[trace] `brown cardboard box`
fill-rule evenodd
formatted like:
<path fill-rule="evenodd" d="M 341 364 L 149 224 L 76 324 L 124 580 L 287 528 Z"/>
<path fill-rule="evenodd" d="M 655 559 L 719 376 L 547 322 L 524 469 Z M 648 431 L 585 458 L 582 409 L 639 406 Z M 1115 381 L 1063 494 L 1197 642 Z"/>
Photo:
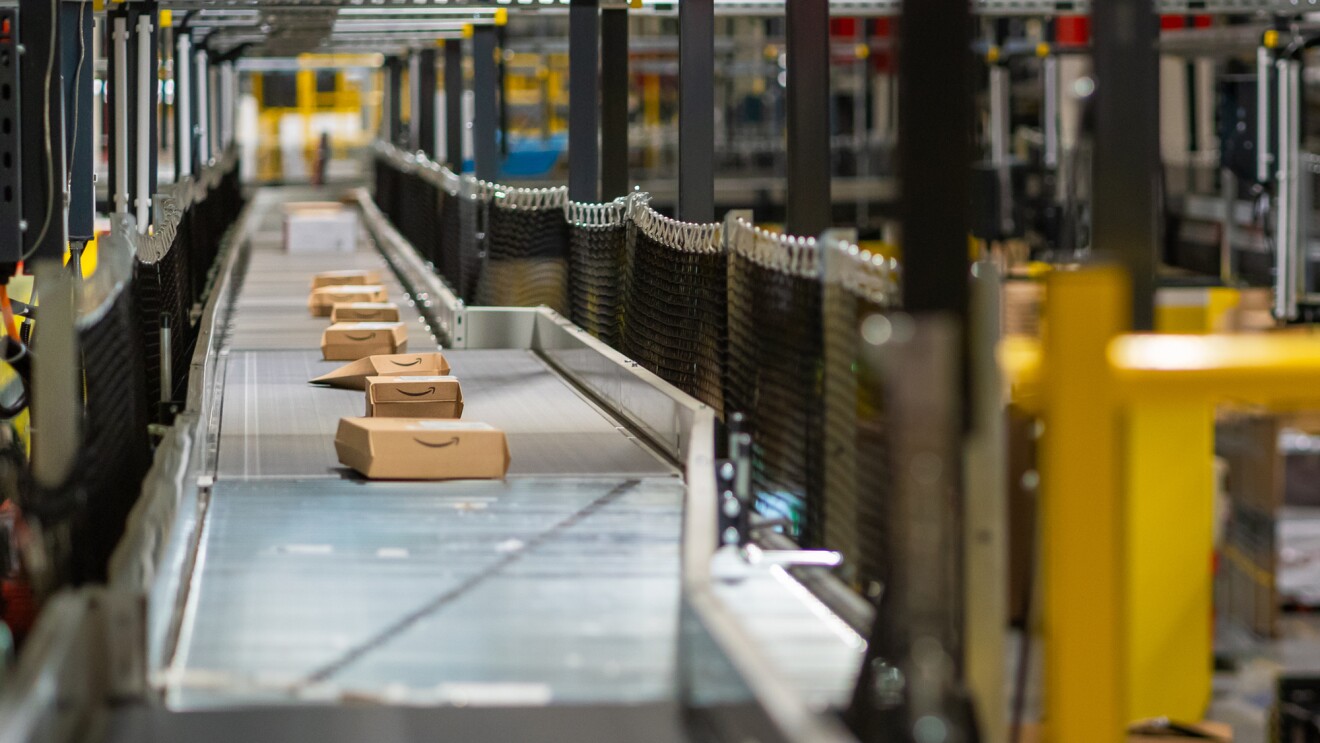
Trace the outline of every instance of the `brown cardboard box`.
<path fill-rule="evenodd" d="M 387 302 L 352 302 L 350 303 L 335 303 L 332 308 L 331 317 L 332 323 L 351 322 L 396 322 L 400 320 L 400 313 L 397 305 Z"/>
<path fill-rule="evenodd" d="M 406 350 L 407 340 L 407 328 L 401 321 L 393 323 L 338 323 L 331 326 L 323 332 L 321 344 L 324 359 L 334 361 L 351 361 L 378 354 L 394 354 Z"/>
<path fill-rule="evenodd" d="M 391 418 L 342 418 L 335 439 L 336 452 L 341 463 L 372 479 L 400 479 L 423 480 L 448 479 L 503 479 L 509 466 L 510 456 L 504 432 L 487 424 L 462 421 Z"/>
<path fill-rule="evenodd" d="M 456 419 L 461 417 L 464 408 L 460 381 L 454 376 L 380 376 L 367 378 L 367 417 Z"/>
<path fill-rule="evenodd" d="M 383 286 L 379 285 L 354 285 L 350 286 L 333 286 L 323 287 L 313 290 L 309 296 L 308 305 L 312 317 L 331 317 L 333 305 L 337 303 L 368 302 L 379 303 L 388 302 L 388 296 Z"/>
<path fill-rule="evenodd" d="M 451 369 L 445 357 L 439 352 L 406 354 L 377 355 L 357 360 L 334 371 L 311 380 L 315 384 L 323 384 L 340 388 L 362 390 L 366 390 L 366 380 L 370 377 L 395 376 L 409 375 L 414 376 L 449 376 Z"/>
<path fill-rule="evenodd" d="M 381 281 L 379 272 L 374 270 L 338 270 L 317 273 L 312 277 L 311 290 L 329 286 L 360 285 L 379 285 Z"/>

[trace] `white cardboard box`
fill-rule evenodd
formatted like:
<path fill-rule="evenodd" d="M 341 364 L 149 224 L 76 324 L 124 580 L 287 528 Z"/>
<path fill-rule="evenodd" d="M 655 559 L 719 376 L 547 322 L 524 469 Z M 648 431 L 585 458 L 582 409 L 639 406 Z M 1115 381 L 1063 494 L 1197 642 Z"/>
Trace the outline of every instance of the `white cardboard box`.
<path fill-rule="evenodd" d="M 284 217 L 284 238 L 286 253 L 345 253 L 355 251 L 358 235 L 358 215 L 356 210 L 336 202 L 300 202 L 286 205 Z"/>

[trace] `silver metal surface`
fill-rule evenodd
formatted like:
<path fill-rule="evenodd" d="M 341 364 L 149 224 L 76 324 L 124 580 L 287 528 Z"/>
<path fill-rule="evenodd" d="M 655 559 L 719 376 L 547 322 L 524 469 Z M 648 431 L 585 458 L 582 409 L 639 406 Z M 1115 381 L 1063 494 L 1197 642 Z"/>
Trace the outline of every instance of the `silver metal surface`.
<path fill-rule="evenodd" d="M 169 677 L 169 703 L 176 708 L 218 704 L 365 699 L 400 702 L 447 703 L 468 699 L 487 704 L 537 705 L 552 702 L 638 702 L 670 698 L 678 609 L 679 537 L 684 488 L 676 479 L 526 479 L 502 482 L 369 483 L 346 481 L 218 482 L 214 492 L 178 657 Z"/>

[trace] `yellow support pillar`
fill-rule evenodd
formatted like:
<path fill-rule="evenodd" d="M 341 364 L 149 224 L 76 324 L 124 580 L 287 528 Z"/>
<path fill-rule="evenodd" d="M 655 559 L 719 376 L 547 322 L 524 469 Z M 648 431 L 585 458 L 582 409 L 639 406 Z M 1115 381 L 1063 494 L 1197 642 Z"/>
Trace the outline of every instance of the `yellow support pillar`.
<path fill-rule="evenodd" d="M 1213 407 L 1208 401 L 1195 399 L 1145 400 L 1126 409 L 1125 453 L 1126 591 L 1125 595 L 1127 720 L 1161 717 L 1184 721 L 1201 721 L 1207 709 L 1212 681 L 1212 590 L 1214 431 Z"/>
<path fill-rule="evenodd" d="M 1119 430 L 1106 354 L 1110 340 L 1130 327 L 1128 284 L 1119 268 L 1101 268 L 1076 272 L 1056 272 L 1049 276 L 1042 361 L 1047 373 L 1040 379 L 1045 434 L 1040 459 L 1043 488 L 1041 506 L 1041 561 L 1046 651 L 1044 714 L 1045 736 L 1051 743 L 1114 743 L 1121 740 L 1128 720 L 1125 713 L 1122 600 L 1124 582 L 1119 560 L 1123 547 Z"/>

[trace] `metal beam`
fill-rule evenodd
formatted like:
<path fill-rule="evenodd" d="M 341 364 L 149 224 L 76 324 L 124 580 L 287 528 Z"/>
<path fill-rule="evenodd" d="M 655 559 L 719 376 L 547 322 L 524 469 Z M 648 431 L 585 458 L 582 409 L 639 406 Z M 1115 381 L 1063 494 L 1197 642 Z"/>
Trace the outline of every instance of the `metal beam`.
<path fill-rule="evenodd" d="M 1093 109 L 1096 115 L 1092 244 L 1096 250 L 1115 258 L 1129 273 L 1133 292 L 1132 318 L 1135 330 L 1151 330 L 1154 326 L 1155 275 L 1159 248 L 1158 178 L 1159 159 L 1158 99 L 1159 94 L 1158 59 L 1155 47 L 1159 21 L 1151 11 L 1148 0 L 1107 0 L 1095 4 L 1093 15 L 1093 62 L 1097 85 Z"/>
<path fill-rule="evenodd" d="M 59 72 L 62 39 L 55 4 L 40 2 L 22 4 L 18 32 L 25 51 L 20 58 L 22 102 L 19 127 L 24 155 L 21 159 L 23 182 L 23 217 L 27 225 L 23 238 L 24 254 L 30 258 L 62 259 L 66 241 L 64 207 L 65 173 L 63 94 Z"/>
<path fill-rule="evenodd" d="M 390 56 L 386 61 L 387 115 L 387 128 L 383 133 L 383 138 L 391 144 L 399 145 L 401 141 L 402 129 L 402 102 L 404 94 L 402 80 L 403 60 L 396 56 Z"/>
<path fill-rule="evenodd" d="M 600 25 L 599 0 L 571 0 L 569 23 L 569 87 L 570 95 L 568 155 L 569 159 L 568 190 L 570 199 L 582 202 L 596 202 L 600 198 L 598 181 L 600 170 L 599 137 L 600 133 L 599 60 Z"/>
<path fill-rule="evenodd" d="M 908 0 L 899 29 L 899 106 L 898 159 L 902 182 L 901 215 L 904 253 L 903 294 L 905 308 L 913 313 L 948 312 L 962 319 L 965 338 L 969 274 L 967 239 L 968 178 L 972 132 L 972 102 L 971 56 L 967 53 L 973 26 L 964 0 Z"/>
<path fill-rule="evenodd" d="M 419 51 L 417 55 L 417 75 L 418 107 L 415 113 L 417 121 L 417 149 L 425 153 L 428 158 L 434 159 L 438 156 L 437 147 L 436 96 L 437 87 L 436 74 L 436 51 L 432 46 Z"/>
<path fill-rule="evenodd" d="M 606 7 L 601 10 L 601 194 L 605 201 L 623 196 L 629 191 L 628 109 L 629 87 L 629 22 L 627 8 Z"/>
<path fill-rule="evenodd" d="M 678 170 L 679 192 L 677 216 L 682 221 L 710 223 L 715 219 L 714 194 L 714 0 L 684 0 L 679 7 L 679 165 Z"/>
<path fill-rule="evenodd" d="M 92 114 L 94 109 L 92 92 L 95 64 L 93 45 L 93 11 L 88 1 L 75 3 L 63 2 L 60 6 L 63 42 L 61 52 L 65 102 L 68 114 L 65 126 L 69 176 L 68 228 L 70 241 L 84 244 L 94 236 L 95 195 L 94 172 L 95 168 Z"/>
<path fill-rule="evenodd" d="M 444 79 L 445 101 L 446 160 L 451 170 L 460 174 L 464 167 L 464 157 L 463 136 L 464 128 L 463 115 L 464 79 L 462 41 L 457 39 L 445 40 L 445 55 Z"/>
<path fill-rule="evenodd" d="M 787 176 L 786 231 L 792 235 L 815 236 L 829 228 L 832 221 L 831 207 L 830 54 L 829 12 L 827 0 L 797 0 L 788 4 L 786 13 L 787 79 Z"/>
<path fill-rule="evenodd" d="M 472 40 L 473 60 L 473 84 L 475 96 L 473 131 L 475 173 L 477 178 L 492 182 L 497 180 L 500 169 L 497 132 L 498 126 L 497 81 L 495 56 L 497 52 L 496 29 L 492 26 L 482 26 L 474 29 Z"/>

